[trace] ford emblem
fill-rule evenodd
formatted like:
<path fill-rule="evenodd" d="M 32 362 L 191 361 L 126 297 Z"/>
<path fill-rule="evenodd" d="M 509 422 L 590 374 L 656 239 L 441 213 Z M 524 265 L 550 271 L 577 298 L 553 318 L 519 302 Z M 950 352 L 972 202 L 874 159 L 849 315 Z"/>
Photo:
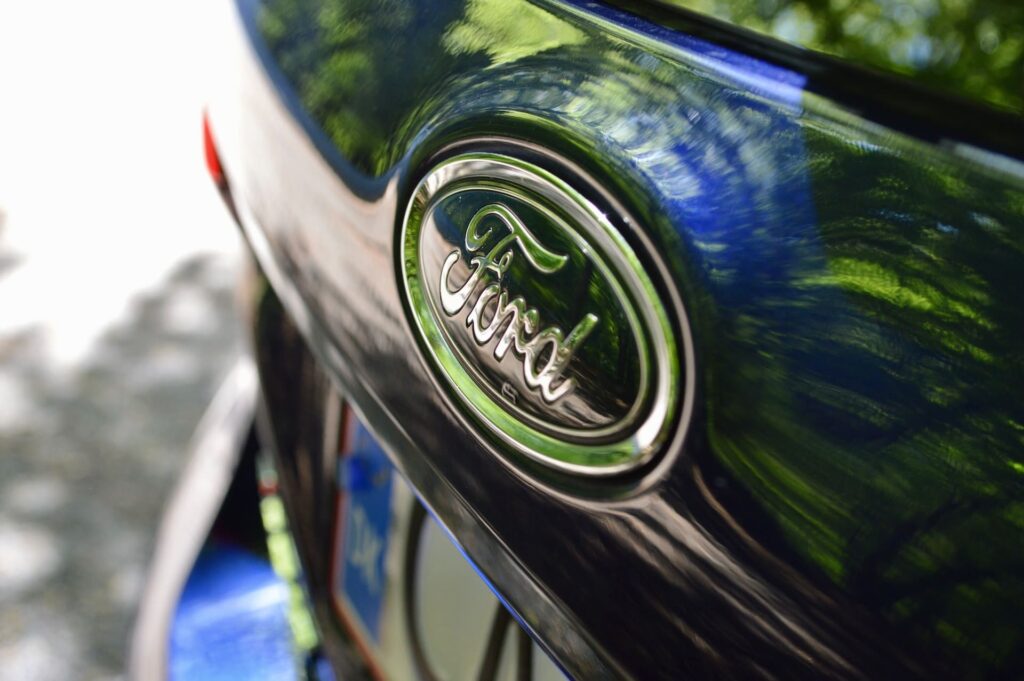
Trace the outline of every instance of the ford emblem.
<path fill-rule="evenodd" d="M 401 232 L 402 278 L 415 326 L 430 363 L 469 414 L 504 446 L 543 464 L 567 472 L 590 475 L 616 475 L 647 463 L 664 443 L 679 407 L 683 371 L 677 332 L 640 258 L 603 212 L 558 177 L 526 161 L 504 155 L 477 153 L 460 155 L 433 168 L 413 191 Z"/>

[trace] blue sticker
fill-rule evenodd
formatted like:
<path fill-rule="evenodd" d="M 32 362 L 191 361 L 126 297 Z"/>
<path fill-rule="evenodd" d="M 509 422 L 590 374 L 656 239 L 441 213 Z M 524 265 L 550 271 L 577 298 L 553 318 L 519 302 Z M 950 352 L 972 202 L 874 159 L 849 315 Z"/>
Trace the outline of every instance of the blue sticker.
<path fill-rule="evenodd" d="M 337 585 L 375 642 L 379 640 L 379 627 L 386 580 L 384 564 L 388 546 L 391 506 L 392 466 L 376 441 L 361 423 L 354 421 L 355 432 L 353 436 L 351 453 L 342 460 L 340 467 L 340 488 L 345 496 L 343 513 L 344 525 L 341 568 L 339 572 Z"/>

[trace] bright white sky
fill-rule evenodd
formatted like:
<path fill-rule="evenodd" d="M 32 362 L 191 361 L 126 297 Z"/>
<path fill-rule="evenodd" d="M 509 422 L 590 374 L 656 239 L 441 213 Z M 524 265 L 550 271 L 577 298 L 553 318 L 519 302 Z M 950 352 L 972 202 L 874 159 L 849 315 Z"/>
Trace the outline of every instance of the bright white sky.
<path fill-rule="evenodd" d="M 17 265 L 0 272 L 0 457 L 28 457 L 32 452 L 4 442 L 5 429 L 31 429 L 41 417 L 12 364 L 4 365 L 4 350 L 18 333 L 33 332 L 40 343 L 30 351 L 46 370 L 46 383 L 62 384 L 86 365 L 102 334 L 132 318 L 133 306 L 158 288 L 178 265 L 199 255 L 214 255 L 233 263 L 240 250 L 237 232 L 205 173 L 200 118 L 208 84 L 210 37 L 219 27 L 206 16 L 215 0 L 49 0 L 0 2 L 0 247 L 0 263 L 16 257 Z M 54 583 L 61 565 L 71 559 L 59 514 L 74 512 L 70 481 L 53 462 L 26 462 L 22 469 L 43 471 L 35 476 L 4 481 L 0 504 L 0 614 L 0 653 L 0 680 L 95 678 L 96 669 L 85 665 L 91 653 L 84 638 L 62 614 L 63 600 L 51 603 L 31 595 L 35 586 L 46 583 L 51 594 L 65 587 Z M 93 605 L 116 601 L 98 627 L 117 626 L 133 608 L 141 583 L 147 529 L 107 527 L 108 537 L 91 537 L 99 557 L 110 554 L 109 581 L 86 575 Z M 178 295 L 170 310 L 187 324 L 233 323 L 229 320 L 210 319 L 209 303 L 198 296 Z M 180 369 L 181 363 L 161 359 L 161 366 Z M 155 500 L 166 490 L 153 489 Z"/>
<path fill-rule="evenodd" d="M 201 140 L 201 114 L 208 81 L 211 23 L 206 10 L 215 3 L 202 1 L 68 0 L 0 3 L 0 209 L 6 216 L 0 236 L 0 254 L 21 257 L 21 264 L 0 278 L 0 343 L 10 334 L 40 324 L 45 331 L 46 350 L 55 370 L 81 361 L 99 335 L 124 313 L 135 296 L 160 282 L 177 263 L 196 253 L 233 254 L 238 248 L 236 234 L 205 173 Z"/>

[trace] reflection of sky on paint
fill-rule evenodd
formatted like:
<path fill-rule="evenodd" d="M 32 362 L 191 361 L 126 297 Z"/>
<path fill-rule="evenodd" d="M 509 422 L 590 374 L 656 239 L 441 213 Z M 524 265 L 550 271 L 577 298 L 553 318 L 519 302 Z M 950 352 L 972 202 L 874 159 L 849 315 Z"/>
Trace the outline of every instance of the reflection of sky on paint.
<path fill-rule="evenodd" d="M 190 432 L 217 377 L 231 363 L 230 300 L 237 237 L 203 170 L 200 119 L 208 73 L 205 32 L 215 26 L 205 2 L 150 4 L 117 0 L 99 5 L 73 2 L 13 3 L 0 6 L 0 452 L 0 679 L 112 678 L 122 673 L 124 648 L 160 506 L 182 463 Z"/>

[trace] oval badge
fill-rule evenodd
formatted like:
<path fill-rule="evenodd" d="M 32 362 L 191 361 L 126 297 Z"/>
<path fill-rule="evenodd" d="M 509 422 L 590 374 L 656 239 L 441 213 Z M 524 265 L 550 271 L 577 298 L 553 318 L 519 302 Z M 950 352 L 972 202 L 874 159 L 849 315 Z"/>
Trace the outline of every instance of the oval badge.
<path fill-rule="evenodd" d="M 511 156 L 478 153 L 458 156 L 434 168 L 419 184 L 410 200 L 401 235 L 403 280 L 416 325 L 432 362 L 473 417 L 507 445 L 534 460 L 564 471 L 593 475 L 618 474 L 646 463 L 665 439 L 677 407 L 681 380 L 675 332 L 650 278 L 629 244 L 595 205 L 547 171 Z"/>

